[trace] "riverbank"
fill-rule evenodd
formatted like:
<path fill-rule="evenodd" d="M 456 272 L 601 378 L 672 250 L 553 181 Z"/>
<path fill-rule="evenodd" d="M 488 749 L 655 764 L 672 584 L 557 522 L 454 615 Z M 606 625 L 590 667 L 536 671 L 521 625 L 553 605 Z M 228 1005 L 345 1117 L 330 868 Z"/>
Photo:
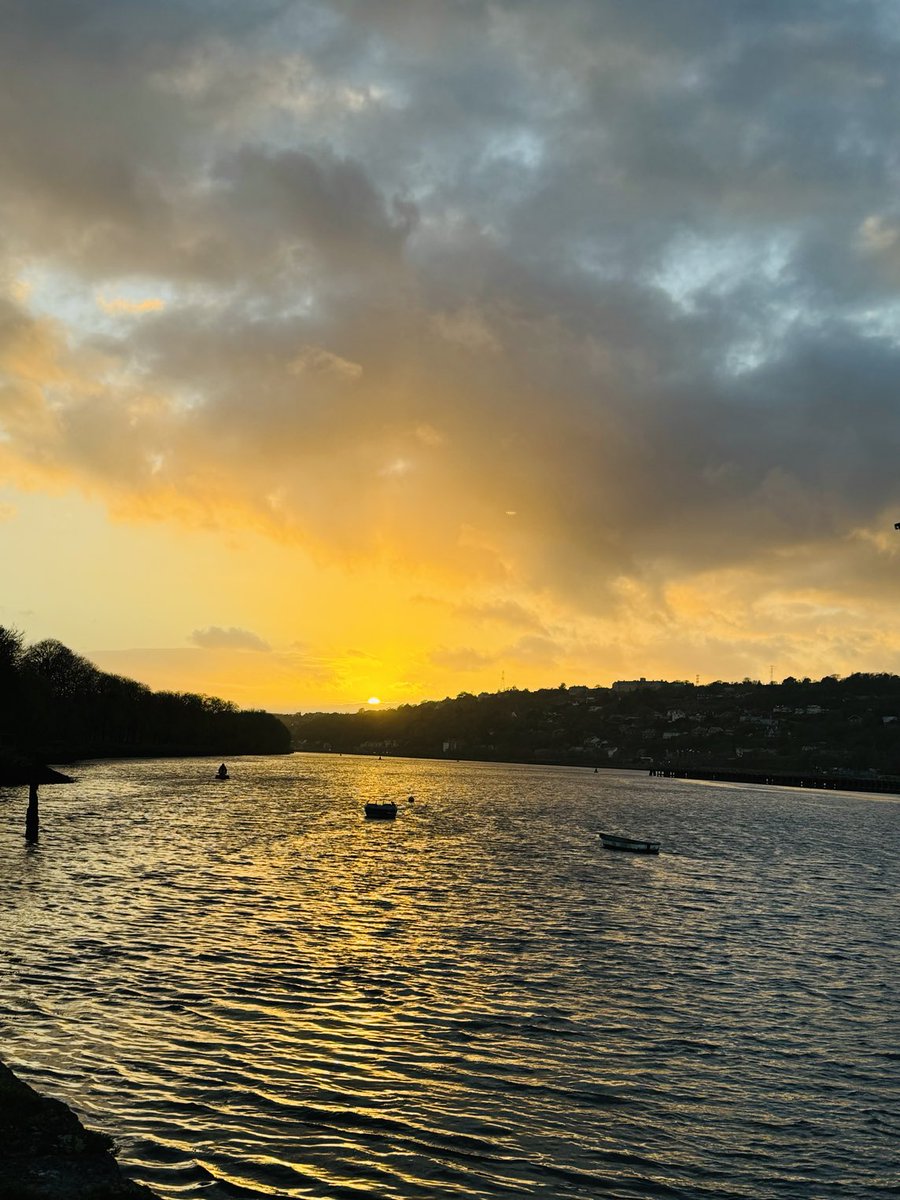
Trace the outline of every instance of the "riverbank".
<path fill-rule="evenodd" d="M 156 1200 L 154 1192 L 124 1177 L 112 1153 L 112 1139 L 102 1133 L 85 1128 L 74 1112 L 63 1102 L 42 1096 L 0 1062 L 0 1200 Z"/>

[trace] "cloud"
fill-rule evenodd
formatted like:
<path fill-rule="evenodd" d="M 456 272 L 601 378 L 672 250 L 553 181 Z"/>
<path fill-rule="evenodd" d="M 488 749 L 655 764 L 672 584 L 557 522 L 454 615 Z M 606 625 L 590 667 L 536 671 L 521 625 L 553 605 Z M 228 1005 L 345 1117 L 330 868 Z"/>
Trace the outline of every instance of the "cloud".
<path fill-rule="evenodd" d="M 894 186 L 897 31 L 887 4 L 837 6 L 826 0 L 747 5 L 736 0 L 562 0 L 554 6 L 473 0 L 461 5 L 347 4 L 334 0 L 237 6 L 166 0 L 149 17 L 140 2 L 13 3 L 0 57 L 2 276 L 9 281 L 0 321 L 0 451 L 5 471 L 69 481 L 125 514 L 224 526 L 240 522 L 304 546 L 322 561 L 378 561 L 455 590 L 459 616 L 545 636 L 549 623 L 532 613 L 565 607 L 580 619 L 626 620 L 635 593 L 666 623 L 665 587 L 731 568 L 776 588 L 793 559 L 814 560 L 836 590 L 883 577 L 884 552 L 868 541 L 856 547 L 853 582 L 844 575 L 846 541 L 900 510 L 897 310 L 898 216 L 884 205 Z M 153 320 L 92 323 L 70 296 L 97 294 L 114 313 L 153 312 Z M 56 282 L 55 300 L 14 286 L 24 262 Z"/>
<path fill-rule="evenodd" d="M 318 347 L 303 347 L 295 359 L 288 365 L 288 369 L 292 374 L 299 375 L 309 372 L 316 373 L 330 373 L 350 379 L 358 379 L 362 374 L 362 369 L 359 364 L 349 362 L 337 355 Z"/>
<path fill-rule="evenodd" d="M 268 651 L 272 648 L 261 638 L 253 632 L 235 627 L 223 628 L 215 626 L 193 631 L 190 638 L 193 644 L 204 649 L 239 649 L 257 651 Z"/>
<path fill-rule="evenodd" d="M 457 673 L 474 672 L 497 663 L 499 658 L 495 655 L 482 653 L 470 647 L 445 647 L 437 649 L 430 654 L 430 662 L 439 667 Z"/>
<path fill-rule="evenodd" d="M 546 634 L 547 630 L 544 622 L 520 603 L 511 599 L 484 600 L 479 602 L 456 602 L 440 597 L 428 595 L 420 595 L 415 598 L 419 604 L 442 608 L 470 626 L 503 626 L 539 634 Z"/>
<path fill-rule="evenodd" d="M 536 666 L 547 668 L 557 665 L 562 655 L 562 648 L 551 638 L 533 635 L 528 635 L 522 637 L 506 649 L 503 657 L 519 666 Z"/>
<path fill-rule="evenodd" d="M 563 646 L 550 638 L 536 635 L 525 635 L 513 642 L 490 652 L 484 652 L 471 647 L 442 647 L 431 653 L 430 660 L 435 665 L 457 672 L 475 672 L 491 666 L 528 669 L 556 667 L 565 656 L 566 651 Z"/>
<path fill-rule="evenodd" d="M 122 296 L 116 296 L 110 297 L 100 293 L 96 298 L 99 306 L 106 314 L 136 316 L 148 313 L 161 311 L 165 305 L 163 299 L 150 297 L 135 299 Z"/>

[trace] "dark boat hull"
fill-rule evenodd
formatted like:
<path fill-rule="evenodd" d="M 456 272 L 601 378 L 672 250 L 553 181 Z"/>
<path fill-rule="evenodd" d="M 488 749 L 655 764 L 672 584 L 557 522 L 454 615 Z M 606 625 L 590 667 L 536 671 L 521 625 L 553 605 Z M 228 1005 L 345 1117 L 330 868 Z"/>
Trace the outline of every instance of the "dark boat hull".
<path fill-rule="evenodd" d="M 397 805 L 389 801 L 389 803 L 367 803 L 365 806 L 365 818 L 372 819 L 390 820 L 395 818 L 397 814 Z"/>
<path fill-rule="evenodd" d="M 659 854 L 660 843 L 655 841 L 629 838 L 621 836 L 601 833 L 600 837 L 604 848 L 634 853 Z"/>

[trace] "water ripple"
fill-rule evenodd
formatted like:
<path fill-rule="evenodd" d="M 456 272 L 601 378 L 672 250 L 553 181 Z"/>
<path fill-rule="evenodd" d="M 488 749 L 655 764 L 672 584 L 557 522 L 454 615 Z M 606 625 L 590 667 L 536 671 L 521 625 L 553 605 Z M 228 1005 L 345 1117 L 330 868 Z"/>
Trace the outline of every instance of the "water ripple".
<path fill-rule="evenodd" d="M 900 805 L 891 799 L 713 785 L 561 769 L 296 755 L 289 758 L 235 760 L 226 795 L 206 760 L 88 764 L 69 788 L 44 789 L 41 849 L 23 849 L 21 793 L 0 791 L 0 927 L 3 979 L 0 1012 L 5 1057 L 36 1085 L 71 1102 L 90 1121 L 115 1133 L 126 1169 L 166 1198 L 351 1197 L 405 1198 L 484 1197 L 875 1198 L 896 1190 L 896 888 Z M 596 832 L 608 827 L 660 837 L 665 850 L 657 860 L 605 853 Z M 366 799 L 417 795 L 392 825 L 362 820 Z"/>

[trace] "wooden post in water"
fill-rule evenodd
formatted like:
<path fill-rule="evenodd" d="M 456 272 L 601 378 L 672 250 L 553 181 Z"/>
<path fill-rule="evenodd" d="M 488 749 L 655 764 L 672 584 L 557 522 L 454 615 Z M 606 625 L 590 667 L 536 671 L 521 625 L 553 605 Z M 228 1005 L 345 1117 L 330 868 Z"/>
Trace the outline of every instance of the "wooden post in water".
<path fill-rule="evenodd" d="M 26 818 L 26 824 L 25 839 L 28 844 L 37 844 L 39 835 L 38 783 L 33 780 L 29 785 L 29 800 Z"/>

